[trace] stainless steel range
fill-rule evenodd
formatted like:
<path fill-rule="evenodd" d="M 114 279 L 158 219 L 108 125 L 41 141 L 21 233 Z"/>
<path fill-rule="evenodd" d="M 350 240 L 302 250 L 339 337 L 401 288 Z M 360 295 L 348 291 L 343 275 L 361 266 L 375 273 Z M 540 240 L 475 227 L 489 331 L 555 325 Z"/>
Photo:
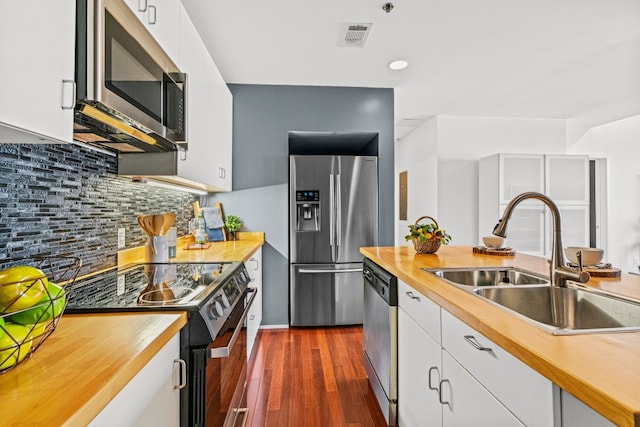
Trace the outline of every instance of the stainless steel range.
<path fill-rule="evenodd" d="M 181 427 L 194 426 L 208 427 L 240 425 L 246 418 L 246 330 L 244 326 L 245 317 L 254 299 L 256 290 L 248 287 L 250 278 L 242 262 L 228 263 L 201 263 L 141 264 L 122 270 L 113 269 L 75 282 L 68 299 L 66 313 L 121 312 L 159 310 L 185 310 L 189 318 L 187 325 L 181 331 L 181 357 L 187 364 L 187 386 L 181 390 Z"/>

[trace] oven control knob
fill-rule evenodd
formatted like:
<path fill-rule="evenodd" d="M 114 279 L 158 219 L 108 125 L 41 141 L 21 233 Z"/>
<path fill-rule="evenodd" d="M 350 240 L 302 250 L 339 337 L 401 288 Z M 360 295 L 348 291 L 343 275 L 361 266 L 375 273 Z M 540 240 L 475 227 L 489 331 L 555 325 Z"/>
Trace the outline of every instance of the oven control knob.
<path fill-rule="evenodd" d="M 221 301 L 223 307 L 225 308 L 229 308 L 230 306 L 229 300 L 225 294 L 222 294 Z"/>
<path fill-rule="evenodd" d="M 216 300 L 214 304 L 213 304 L 215 312 L 217 315 L 217 317 L 219 317 L 223 315 L 223 309 L 222 305 L 219 300 Z"/>
<path fill-rule="evenodd" d="M 209 319 L 214 320 L 218 318 L 218 316 L 215 312 L 215 303 L 212 303 L 208 305 L 207 310 L 207 314 L 209 318 Z"/>

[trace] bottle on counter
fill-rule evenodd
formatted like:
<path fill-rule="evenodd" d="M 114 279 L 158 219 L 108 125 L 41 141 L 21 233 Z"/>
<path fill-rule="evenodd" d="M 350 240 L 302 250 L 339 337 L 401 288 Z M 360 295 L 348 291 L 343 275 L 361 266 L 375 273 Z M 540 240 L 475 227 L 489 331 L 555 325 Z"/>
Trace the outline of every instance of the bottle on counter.
<path fill-rule="evenodd" d="M 206 236 L 207 236 L 205 227 L 205 223 L 204 218 L 202 212 L 200 212 L 197 217 L 195 221 L 195 231 L 194 235 L 196 244 L 202 244 L 206 243 Z"/>

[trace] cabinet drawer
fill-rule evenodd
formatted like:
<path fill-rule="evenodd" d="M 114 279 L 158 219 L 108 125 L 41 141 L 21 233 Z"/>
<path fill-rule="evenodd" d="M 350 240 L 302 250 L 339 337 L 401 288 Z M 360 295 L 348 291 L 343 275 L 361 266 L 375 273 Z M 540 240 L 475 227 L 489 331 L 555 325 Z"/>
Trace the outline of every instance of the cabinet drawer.
<path fill-rule="evenodd" d="M 432 301 L 414 289 L 405 282 L 398 280 L 398 305 L 423 329 L 438 343 L 441 344 L 440 311 L 440 307 Z"/>
<path fill-rule="evenodd" d="M 445 379 L 440 385 L 443 404 L 442 408 L 443 414 L 443 426 L 481 426 L 504 427 L 524 427 L 523 423 L 475 379 L 457 362 L 447 353 L 443 352 L 442 363 Z"/>
<path fill-rule="evenodd" d="M 527 426 L 554 426 L 554 388 L 552 383 L 534 370 L 482 335 L 446 311 L 442 309 L 442 347 L 463 366 L 487 389 L 508 408 Z"/>

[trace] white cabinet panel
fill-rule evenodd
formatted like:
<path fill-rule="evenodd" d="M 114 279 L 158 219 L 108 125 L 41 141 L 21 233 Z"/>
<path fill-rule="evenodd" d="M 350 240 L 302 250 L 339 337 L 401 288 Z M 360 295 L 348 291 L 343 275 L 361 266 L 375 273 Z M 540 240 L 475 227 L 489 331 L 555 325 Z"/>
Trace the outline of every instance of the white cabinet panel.
<path fill-rule="evenodd" d="M 187 100 L 187 133 L 188 151 L 185 158 L 180 160 L 178 166 L 180 176 L 204 184 L 212 191 L 230 191 L 232 187 L 232 116 L 233 102 L 231 93 L 221 76 L 214 62 L 185 10 L 181 5 L 180 10 L 180 69 L 187 74 L 188 87 Z"/>
<path fill-rule="evenodd" d="M 432 301 L 402 281 L 398 279 L 398 306 L 402 309 L 416 321 L 418 325 L 434 339 L 437 343 L 441 343 L 440 311 L 440 307 Z"/>
<path fill-rule="evenodd" d="M 179 57 L 179 28 L 180 22 L 179 17 L 181 4 L 180 0 L 125 0 L 128 6 L 140 20 L 173 61 L 177 64 Z"/>
<path fill-rule="evenodd" d="M 443 347 L 485 387 L 528 426 L 541 426 L 554 427 L 554 392 L 552 383 L 534 370 L 482 335 L 446 311 L 442 309 L 442 325 Z M 449 378 L 450 374 L 445 367 L 445 377 Z"/>
<path fill-rule="evenodd" d="M 478 237 L 478 244 L 482 244 L 482 236 L 490 234 L 510 201 L 519 194 L 532 191 L 545 194 L 550 197 L 563 213 L 563 242 L 567 245 L 569 241 L 581 246 L 589 246 L 589 195 L 590 191 L 589 176 L 589 156 L 571 155 L 514 154 L 496 154 L 479 160 Z M 516 207 L 508 226 L 506 246 L 511 247 L 517 251 L 534 255 L 549 257 L 552 243 L 552 221 L 544 219 L 550 216 L 548 208 L 540 201 L 533 199 L 526 199 Z M 581 209 L 585 216 L 570 209 Z"/>
<path fill-rule="evenodd" d="M 500 190 L 500 204 L 506 204 L 517 195 L 527 191 L 544 192 L 544 157 L 541 155 L 525 155 L 523 154 L 513 155 L 504 154 L 499 156 Z"/>
<path fill-rule="evenodd" d="M 439 401 L 438 388 L 442 373 L 441 360 L 441 347 L 401 308 L 398 312 L 398 409 L 399 425 L 403 427 L 417 427 L 425 425 L 427 419 L 430 425 L 439 426 L 442 422 L 442 406 Z"/>
<path fill-rule="evenodd" d="M 545 155 L 545 193 L 558 204 L 571 204 L 584 205 L 589 203 L 589 160 L 587 156 L 569 155 Z"/>
<path fill-rule="evenodd" d="M 36 0 L 27 4 L 17 1 L 3 1 L 0 7 L 0 51 L 4 57 L 0 69 L 0 121 L 0 133 L 0 142 L 71 142 L 73 129 L 75 42 L 75 0 L 50 1 Z"/>
<path fill-rule="evenodd" d="M 447 403 L 443 405 L 443 425 L 449 427 L 487 426 L 498 427 L 523 426 L 521 422 L 512 414 L 490 393 L 479 383 L 454 359 L 444 350 L 442 356 L 443 368 L 446 378 L 441 384 L 442 401 Z M 516 389 L 518 394 L 526 386 L 522 385 Z"/>
<path fill-rule="evenodd" d="M 179 425 L 180 405 L 180 390 L 174 387 L 182 381 L 186 381 L 186 378 L 181 378 L 180 367 L 176 361 L 179 357 L 180 334 L 178 332 L 140 371 L 112 400 L 96 417 L 88 426 L 93 427 L 110 427 L 114 426 L 125 427 L 145 427 L 149 426 L 160 427 L 175 427 Z"/>
<path fill-rule="evenodd" d="M 247 316 L 247 357 L 249 358 L 251 354 L 259 328 L 260 328 L 262 317 L 262 248 L 257 250 L 245 264 L 250 277 L 250 282 L 249 286 L 257 289 L 257 293 L 253 303 Z"/>

